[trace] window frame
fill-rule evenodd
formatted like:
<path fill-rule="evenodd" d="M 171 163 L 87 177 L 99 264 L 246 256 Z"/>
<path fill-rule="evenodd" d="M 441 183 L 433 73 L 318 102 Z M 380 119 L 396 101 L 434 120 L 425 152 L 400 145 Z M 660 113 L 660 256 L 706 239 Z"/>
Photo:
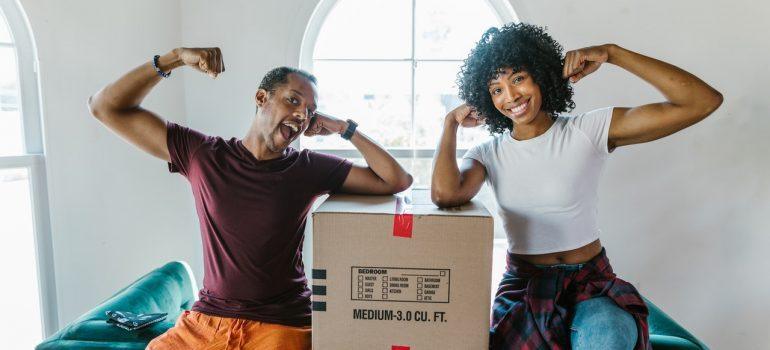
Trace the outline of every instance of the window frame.
<path fill-rule="evenodd" d="M 320 0 L 312 14 L 304 33 L 299 56 L 299 68 L 312 72 L 314 63 L 313 54 L 319 33 L 328 15 L 334 8 L 338 0 Z M 411 97 L 412 133 L 415 133 L 414 122 L 415 96 L 415 71 L 418 62 L 455 62 L 459 60 L 449 59 L 416 59 L 415 54 L 415 40 L 416 0 L 411 0 L 412 8 L 412 42 L 411 57 L 403 59 L 319 59 L 325 61 L 350 61 L 363 62 L 367 61 L 412 62 L 411 81 Z M 505 0 L 485 0 L 501 23 L 519 22 L 519 18 L 510 3 Z M 396 158 L 432 158 L 436 149 L 419 149 L 420 148 L 387 148 L 386 150 Z M 363 158 L 357 149 L 312 149 L 316 151 L 347 158 Z M 457 158 L 461 158 L 468 149 L 457 149 Z M 302 147 L 299 139 L 294 142 L 292 146 L 296 148 Z M 411 141 L 414 142 L 414 136 Z"/>
<path fill-rule="evenodd" d="M 39 301 L 43 334 L 42 339 L 48 337 L 58 330 L 57 290 L 55 280 L 47 184 L 45 154 L 43 138 L 42 112 L 39 85 L 39 73 L 36 46 L 26 14 L 18 0 L 0 0 L 0 10 L 4 16 L 12 37 L 12 44 L 0 44 L 1 46 L 14 48 L 17 60 L 21 121 L 23 137 L 23 155 L 0 156 L 0 169 L 13 169 L 22 168 L 27 169 L 32 207 L 35 257 L 37 270 Z"/>
<path fill-rule="evenodd" d="M 386 61 L 391 62 L 412 62 L 411 85 L 412 145 L 411 147 L 394 147 L 385 149 L 396 158 L 405 158 L 422 159 L 433 158 L 436 149 L 414 148 L 415 136 L 414 118 L 415 108 L 415 71 L 419 62 L 458 62 L 454 59 L 419 59 L 415 58 L 416 5 L 418 0 L 411 0 L 412 6 L 412 42 L 411 57 L 402 59 L 319 59 L 320 61 L 341 62 L 347 61 L 364 62 Z M 313 53 L 321 28 L 336 4 L 339 0 L 320 0 L 316 6 L 305 30 L 299 54 L 299 67 L 313 73 Z M 485 0 L 490 7 L 500 23 L 519 22 L 519 17 L 513 9 L 511 3 L 505 0 Z M 361 153 L 356 149 L 314 149 L 312 150 L 347 158 L 362 158 Z M 457 149 L 456 158 L 461 158 L 468 148 Z M 301 146 L 301 141 L 298 139 L 291 144 L 298 150 Z"/>

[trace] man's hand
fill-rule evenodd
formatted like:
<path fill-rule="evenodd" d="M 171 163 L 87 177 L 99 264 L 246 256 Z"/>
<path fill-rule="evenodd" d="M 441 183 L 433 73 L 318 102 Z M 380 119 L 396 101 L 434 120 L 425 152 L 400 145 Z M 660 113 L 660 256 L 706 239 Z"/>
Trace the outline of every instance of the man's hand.
<path fill-rule="evenodd" d="M 326 136 L 332 134 L 342 134 L 348 127 L 348 122 L 320 112 L 315 112 L 314 116 L 312 116 L 308 128 L 304 133 L 305 136 L 312 137 L 318 135 Z"/>
<path fill-rule="evenodd" d="M 479 126 L 485 123 L 484 119 L 480 117 L 476 111 L 472 109 L 466 104 L 462 104 L 447 114 L 446 118 L 452 120 L 457 123 L 463 127 L 470 128 Z"/>
<path fill-rule="evenodd" d="M 221 73 L 225 71 L 221 50 L 217 47 L 211 48 L 179 48 L 174 50 L 174 51 L 185 65 L 190 66 L 197 70 L 207 74 L 214 79 Z"/>
<path fill-rule="evenodd" d="M 594 72 L 600 67 L 602 63 L 607 62 L 609 58 L 609 52 L 608 45 L 601 45 L 599 46 L 593 46 L 567 52 L 565 56 L 563 72 L 563 78 L 570 78 L 570 82 L 575 83 L 584 77 Z"/>

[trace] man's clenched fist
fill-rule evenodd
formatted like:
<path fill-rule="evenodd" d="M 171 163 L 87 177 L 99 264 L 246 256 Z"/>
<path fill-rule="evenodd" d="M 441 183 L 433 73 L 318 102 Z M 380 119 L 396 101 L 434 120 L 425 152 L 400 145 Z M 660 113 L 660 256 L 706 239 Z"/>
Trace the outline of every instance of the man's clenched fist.
<path fill-rule="evenodd" d="M 198 70 L 207 74 L 213 78 L 215 78 L 221 73 L 225 71 L 225 68 L 221 51 L 217 46 L 212 48 L 180 48 L 173 50 L 185 65 L 190 66 Z"/>

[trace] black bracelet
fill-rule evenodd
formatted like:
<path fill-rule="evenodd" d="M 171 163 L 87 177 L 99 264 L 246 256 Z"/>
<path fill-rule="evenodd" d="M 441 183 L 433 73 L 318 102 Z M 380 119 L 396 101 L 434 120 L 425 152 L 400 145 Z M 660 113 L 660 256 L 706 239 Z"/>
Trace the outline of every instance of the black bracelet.
<path fill-rule="evenodd" d="M 158 61 L 160 57 L 159 55 L 155 55 L 153 58 L 153 66 L 158 75 L 164 78 L 168 78 L 170 76 L 171 72 L 169 71 L 168 73 L 164 72 L 160 69 L 158 65 Z"/>
<path fill-rule="evenodd" d="M 348 125 L 347 129 L 345 131 L 341 136 L 342 138 L 346 140 L 350 140 L 352 137 L 358 125 L 357 123 L 349 119 L 347 121 Z"/>

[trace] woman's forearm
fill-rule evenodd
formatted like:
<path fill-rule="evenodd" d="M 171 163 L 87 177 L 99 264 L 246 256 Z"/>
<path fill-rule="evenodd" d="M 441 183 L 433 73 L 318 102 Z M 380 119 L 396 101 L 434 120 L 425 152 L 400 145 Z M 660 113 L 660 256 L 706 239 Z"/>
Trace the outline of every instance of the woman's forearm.
<path fill-rule="evenodd" d="M 436 151 L 432 176 L 431 187 L 431 194 L 434 202 L 448 204 L 452 201 L 452 196 L 460 190 L 461 184 L 461 177 L 456 158 L 456 136 L 459 124 L 453 116 L 450 115 L 445 118 L 444 126 L 440 141 Z"/>

